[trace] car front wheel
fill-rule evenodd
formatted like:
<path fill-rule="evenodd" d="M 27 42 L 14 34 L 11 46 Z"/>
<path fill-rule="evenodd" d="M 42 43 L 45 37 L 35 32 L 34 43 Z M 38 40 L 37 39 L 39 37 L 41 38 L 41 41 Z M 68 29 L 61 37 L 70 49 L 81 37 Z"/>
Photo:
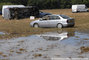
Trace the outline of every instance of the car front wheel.
<path fill-rule="evenodd" d="M 38 24 L 33 24 L 35 25 L 32 27 L 37 28 L 40 26 Z"/>
<path fill-rule="evenodd" d="M 57 24 L 57 28 L 62 28 L 63 27 L 62 24 Z"/>

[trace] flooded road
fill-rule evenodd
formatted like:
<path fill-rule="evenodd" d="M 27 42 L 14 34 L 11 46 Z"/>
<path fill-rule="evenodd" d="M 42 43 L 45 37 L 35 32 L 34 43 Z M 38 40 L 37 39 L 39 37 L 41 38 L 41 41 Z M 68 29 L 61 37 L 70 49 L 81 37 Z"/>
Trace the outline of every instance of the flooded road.
<path fill-rule="evenodd" d="M 72 30 L 73 31 L 58 30 L 60 31 L 47 32 L 42 34 L 38 34 L 25 37 L 14 38 L 7 40 L 0 40 L 0 59 L 11 60 L 52 60 L 52 58 L 89 58 L 89 34 L 81 32 L 79 32 Z"/>

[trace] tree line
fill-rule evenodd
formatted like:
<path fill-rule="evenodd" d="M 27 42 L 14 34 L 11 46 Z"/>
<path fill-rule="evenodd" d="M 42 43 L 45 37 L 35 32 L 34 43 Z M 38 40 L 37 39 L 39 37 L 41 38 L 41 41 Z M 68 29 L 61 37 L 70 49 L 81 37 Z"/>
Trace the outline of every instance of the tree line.
<path fill-rule="evenodd" d="M 21 4 L 19 5 L 31 6 L 29 5 L 34 6 L 36 6 L 40 9 L 58 9 L 56 8 L 60 9 L 67 8 L 71 8 L 71 5 L 76 4 L 86 4 L 88 8 L 89 6 L 89 0 L 0 0 L 0 7 L 1 9 L 2 5 L 10 5 L 15 4 L 13 5 Z"/>

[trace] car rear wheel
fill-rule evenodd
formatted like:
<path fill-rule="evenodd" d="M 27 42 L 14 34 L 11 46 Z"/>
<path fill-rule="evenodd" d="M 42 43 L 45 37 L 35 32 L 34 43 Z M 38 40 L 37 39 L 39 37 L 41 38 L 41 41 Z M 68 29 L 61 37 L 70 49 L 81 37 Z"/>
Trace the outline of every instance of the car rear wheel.
<path fill-rule="evenodd" d="M 38 24 L 33 24 L 35 25 L 32 27 L 37 28 L 40 26 Z"/>
<path fill-rule="evenodd" d="M 57 27 L 58 28 L 62 28 L 63 27 L 62 24 L 58 24 Z"/>

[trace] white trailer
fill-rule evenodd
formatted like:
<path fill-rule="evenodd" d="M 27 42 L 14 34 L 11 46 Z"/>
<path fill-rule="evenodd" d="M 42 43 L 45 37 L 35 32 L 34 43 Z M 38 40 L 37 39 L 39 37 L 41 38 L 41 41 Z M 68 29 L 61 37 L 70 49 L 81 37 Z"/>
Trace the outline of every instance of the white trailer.
<path fill-rule="evenodd" d="M 85 12 L 89 11 L 85 4 L 82 4 L 78 5 L 72 5 L 72 12 Z"/>
<path fill-rule="evenodd" d="M 2 17 L 5 19 L 10 19 L 11 17 L 10 18 L 10 13 L 9 8 L 20 7 L 26 7 L 23 5 L 3 5 L 2 10 Z"/>

